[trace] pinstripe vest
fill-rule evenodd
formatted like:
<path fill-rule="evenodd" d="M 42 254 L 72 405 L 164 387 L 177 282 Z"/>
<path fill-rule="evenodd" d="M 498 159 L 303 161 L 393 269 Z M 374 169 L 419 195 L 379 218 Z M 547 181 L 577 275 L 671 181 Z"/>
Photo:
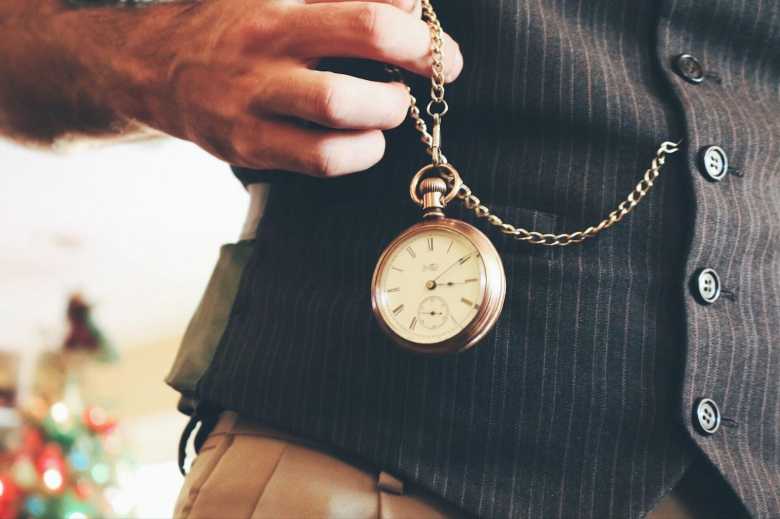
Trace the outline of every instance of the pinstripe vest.
<path fill-rule="evenodd" d="M 548 232 L 576 230 L 600 220 L 638 181 L 661 141 L 685 138 L 684 150 L 673 157 L 650 196 L 623 222 L 587 244 L 558 249 L 535 248 L 489 233 L 502 255 L 509 280 L 505 309 L 494 331 L 475 350 L 444 358 L 423 358 L 398 350 L 380 333 L 369 312 L 369 280 L 379 252 L 400 231 L 420 218 L 405 194 L 411 174 L 427 160 L 410 124 L 387 133 L 387 156 L 368 172 L 328 182 L 288 175 L 274 186 L 225 329 L 211 364 L 197 386 L 198 396 L 266 423 L 321 442 L 385 468 L 483 517 L 640 517 L 681 477 L 695 455 L 703 453 L 755 517 L 780 517 L 780 348 L 780 241 L 780 4 L 771 0 L 445 0 L 436 4 L 445 29 L 462 45 L 465 72 L 449 89 L 443 148 L 470 186 L 506 220 Z M 725 296 L 706 306 L 695 299 L 690 281 L 703 266 L 718 272 Z M 732 173 L 716 183 L 707 177 L 698 158 L 702 147 L 719 144 L 729 156 Z M 722 412 L 723 426 L 712 436 L 697 431 L 691 409 L 700 397 L 712 398 Z M 705 67 L 701 82 L 691 82 L 673 64 L 678 54 L 691 53 Z M 425 79 L 412 83 L 415 93 L 428 92 Z M 470 220 L 458 207 L 448 214 Z"/>

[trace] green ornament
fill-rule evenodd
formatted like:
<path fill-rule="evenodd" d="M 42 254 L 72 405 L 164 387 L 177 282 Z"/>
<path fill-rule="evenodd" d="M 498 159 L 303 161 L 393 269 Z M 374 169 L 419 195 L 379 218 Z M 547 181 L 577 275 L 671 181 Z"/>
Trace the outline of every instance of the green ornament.
<path fill-rule="evenodd" d="M 104 486 L 110 481 L 111 477 L 111 469 L 107 463 L 99 462 L 94 464 L 90 472 L 90 474 L 94 482 L 99 486 Z"/>
<path fill-rule="evenodd" d="M 59 500 L 58 513 L 59 511 L 58 517 L 65 519 L 87 519 L 96 517 L 96 509 L 88 503 L 80 500 L 77 496 L 70 492 L 68 492 Z"/>
<path fill-rule="evenodd" d="M 77 423 L 72 421 L 59 422 L 48 415 L 43 421 L 41 425 L 47 438 L 58 443 L 67 449 L 74 443 L 79 434 L 81 429 Z"/>

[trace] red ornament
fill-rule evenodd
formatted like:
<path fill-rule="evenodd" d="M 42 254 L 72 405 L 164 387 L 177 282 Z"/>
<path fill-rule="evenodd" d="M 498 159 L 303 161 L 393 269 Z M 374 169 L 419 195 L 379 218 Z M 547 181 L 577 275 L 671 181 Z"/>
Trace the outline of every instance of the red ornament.
<path fill-rule="evenodd" d="M 19 490 L 11 478 L 6 475 L 2 475 L 4 476 L 0 476 L 0 502 L 4 502 L 11 501 L 15 500 L 19 494 Z"/>
<path fill-rule="evenodd" d="M 19 498 L 21 494 L 19 489 L 9 476 L 3 475 L 0 478 L 0 519 L 13 519 L 17 517 Z"/>
<path fill-rule="evenodd" d="M 65 462 L 61 447 L 56 443 L 46 443 L 37 460 L 37 468 L 41 472 L 47 468 L 64 468 Z"/>
<path fill-rule="evenodd" d="M 38 428 L 28 425 L 24 425 L 22 432 L 22 443 L 20 449 L 20 451 L 33 457 L 37 456 L 42 449 L 44 444 L 44 440 L 41 432 Z"/>
<path fill-rule="evenodd" d="M 96 406 L 86 407 L 83 417 L 83 420 L 90 430 L 99 434 L 104 434 L 112 431 L 117 426 L 117 420 L 109 416 L 103 408 Z"/>
<path fill-rule="evenodd" d="M 79 479 L 75 486 L 75 493 L 78 498 L 83 501 L 87 500 L 91 497 L 93 493 L 93 489 L 87 481 Z"/>

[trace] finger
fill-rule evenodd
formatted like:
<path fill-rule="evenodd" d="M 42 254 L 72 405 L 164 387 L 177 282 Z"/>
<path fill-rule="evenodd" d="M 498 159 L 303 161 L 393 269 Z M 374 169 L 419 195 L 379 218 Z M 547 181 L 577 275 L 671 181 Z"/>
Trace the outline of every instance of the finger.
<path fill-rule="evenodd" d="M 252 112 L 266 112 L 305 119 L 331 128 L 346 129 L 389 129 L 397 127 L 404 121 L 409 105 L 409 93 L 402 84 L 377 82 L 332 72 L 311 70 L 304 67 L 287 69 L 283 77 L 269 77 L 251 103 Z"/>
<path fill-rule="evenodd" d="M 289 9 L 286 18 L 291 50 L 295 54 L 306 59 L 326 57 L 351 57 L 364 58 L 392 64 L 424 76 L 431 76 L 431 34 L 428 25 L 422 20 L 391 6 L 377 2 L 345 1 L 294 6 Z M 445 34 L 443 48 L 445 77 L 448 82 L 454 80 L 462 69 L 463 59 L 457 44 L 449 35 Z"/>
<path fill-rule="evenodd" d="M 417 6 L 419 0 L 369 0 L 374 2 L 386 3 L 408 12 L 412 12 Z M 339 2 L 352 1 L 356 0 L 304 0 L 304 3 L 308 4 L 325 3 Z"/>
<path fill-rule="evenodd" d="M 320 177 L 334 177 L 366 170 L 381 160 L 385 149 L 385 141 L 381 130 L 332 130 L 305 127 L 288 120 L 260 120 L 246 125 L 234 138 L 234 148 L 238 154 L 238 160 L 232 160 L 237 165 L 261 170 L 276 169 L 300 173 Z"/>
<path fill-rule="evenodd" d="M 413 8 L 411 12 L 415 18 L 420 19 L 422 15 L 422 4 L 421 0 L 415 0 L 414 3 Z"/>

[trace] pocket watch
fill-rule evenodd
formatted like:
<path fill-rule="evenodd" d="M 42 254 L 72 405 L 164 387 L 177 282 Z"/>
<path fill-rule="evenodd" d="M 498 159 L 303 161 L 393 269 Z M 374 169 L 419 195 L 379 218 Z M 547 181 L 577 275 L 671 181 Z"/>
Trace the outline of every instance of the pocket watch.
<path fill-rule="evenodd" d="M 402 347 L 419 353 L 442 354 L 463 351 L 473 346 L 492 329 L 502 309 L 506 290 L 505 274 L 500 256 L 491 242 L 481 231 L 464 221 L 444 217 L 443 209 L 457 192 L 457 185 L 451 189 L 441 177 L 422 178 L 438 169 L 446 170 L 450 178 L 461 178 L 450 164 L 430 165 L 422 168 L 414 177 L 410 189 L 411 198 L 423 208 L 423 221 L 410 227 L 391 242 L 380 256 L 374 272 L 371 287 L 372 308 L 382 330 Z"/>

